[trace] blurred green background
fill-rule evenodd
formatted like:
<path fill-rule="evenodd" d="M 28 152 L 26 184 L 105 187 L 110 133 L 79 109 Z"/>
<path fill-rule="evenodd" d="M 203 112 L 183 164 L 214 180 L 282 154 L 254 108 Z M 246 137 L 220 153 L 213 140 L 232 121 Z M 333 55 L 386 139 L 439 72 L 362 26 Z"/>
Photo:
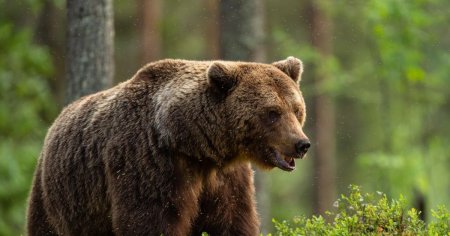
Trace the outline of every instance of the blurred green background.
<path fill-rule="evenodd" d="M 305 70 L 301 86 L 309 111 L 305 129 L 314 144 L 306 159 L 297 162 L 297 170 L 292 173 L 275 170 L 265 173 L 266 218 L 287 219 L 300 214 L 312 215 L 317 200 L 314 191 L 317 175 L 314 157 L 317 151 L 329 147 L 315 141 L 316 114 L 321 105 L 315 103 L 317 96 L 325 94 L 331 100 L 334 111 L 332 121 L 335 127 L 332 131 L 335 151 L 332 158 L 333 198 L 346 191 L 348 184 L 358 184 L 366 191 L 382 191 L 393 197 L 405 196 L 411 206 L 422 208 L 426 216 L 428 210 L 440 204 L 450 206 L 450 0 L 365 0 L 318 1 L 332 26 L 329 35 L 318 35 L 327 38 L 332 49 L 323 55 L 310 37 L 312 28 L 307 0 L 264 0 L 264 43 L 266 62 L 280 60 L 292 55 L 304 60 Z M 0 235 L 18 235 L 23 233 L 27 195 L 30 187 L 35 166 L 47 128 L 62 108 L 65 88 L 65 0 L 32 0 L 14 1 L 0 0 Z M 160 2 L 157 10 L 158 19 L 153 33 L 159 38 L 157 58 L 179 58 L 197 60 L 217 59 L 217 49 L 212 42 L 220 32 L 215 28 L 217 16 L 215 0 L 190 1 L 169 0 Z M 139 13 L 142 1 L 114 1 L 116 83 L 128 79 L 143 65 Z M 325 75 L 328 79 L 318 82 L 313 75 Z M 271 225 L 264 225 L 266 229 L 271 230 Z M 332 208 L 332 202 L 324 204 Z"/>

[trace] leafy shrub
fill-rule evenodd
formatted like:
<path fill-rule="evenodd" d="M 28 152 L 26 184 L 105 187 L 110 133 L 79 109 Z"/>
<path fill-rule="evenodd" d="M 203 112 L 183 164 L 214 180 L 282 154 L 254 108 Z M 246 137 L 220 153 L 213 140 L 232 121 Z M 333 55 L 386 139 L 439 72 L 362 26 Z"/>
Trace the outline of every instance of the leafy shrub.
<path fill-rule="evenodd" d="M 402 196 L 397 200 L 389 200 L 385 194 L 378 192 L 375 194 L 363 194 L 358 186 L 351 185 L 349 196 L 343 195 L 333 204 L 337 208 L 332 212 L 326 212 L 332 221 L 329 224 L 322 216 L 302 217 L 297 217 L 290 221 L 280 221 L 273 220 L 275 225 L 276 231 L 273 235 L 279 236 L 302 235 L 437 235 L 446 235 L 450 236 L 450 215 L 448 211 L 445 207 L 441 206 L 436 210 L 432 210 L 432 215 L 434 219 L 427 225 L 418 215 L 422 214 L 413 208 L 406 211 L 405 200 Z"/>

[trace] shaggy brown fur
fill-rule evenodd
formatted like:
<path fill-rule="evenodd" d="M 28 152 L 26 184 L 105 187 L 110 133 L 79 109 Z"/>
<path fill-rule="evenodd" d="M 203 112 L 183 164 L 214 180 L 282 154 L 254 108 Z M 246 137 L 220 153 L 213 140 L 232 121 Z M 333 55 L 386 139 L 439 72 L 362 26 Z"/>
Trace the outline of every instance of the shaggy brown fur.
<path fill-rule="evenodd" d="M 297 84 L 300 79 L 302 68 L 300 60 L 291 57 L 272 65 L 252 63 L 219 61 L 205 62 L 178 60 L 164 60 L 149 64 L 137 72 L 133 78 L 110 89 L 80 99 L 65 108 L 48 131 L 37 167 L 29 201 L 27 230 L 29 235 L 195 235 L 205 232 L 215 235 L 257 235 L 259 226 L 254 199 L 253 175 L 249 161 L 265 168 L 279 167 L 286 170 L 293 161 L 292 157 L 303 157 L 307 147 L 299 151 L 298 142 L 306 139 L 301 127 L 305 117 L 305 105 Z"/>

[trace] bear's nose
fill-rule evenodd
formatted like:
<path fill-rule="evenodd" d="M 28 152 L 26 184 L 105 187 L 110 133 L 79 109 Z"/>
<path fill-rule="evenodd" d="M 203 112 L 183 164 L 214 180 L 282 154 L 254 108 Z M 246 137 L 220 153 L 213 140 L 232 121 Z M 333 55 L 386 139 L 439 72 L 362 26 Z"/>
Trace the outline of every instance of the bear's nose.
<path fill-rule="evenodd" d="M 310 146 L 310 141 L 307 139 L 303 140 L 301 140 L 295 144 L 295 148 L 297 153 L 300 154 L 305 154 L 308 150 Z"/>

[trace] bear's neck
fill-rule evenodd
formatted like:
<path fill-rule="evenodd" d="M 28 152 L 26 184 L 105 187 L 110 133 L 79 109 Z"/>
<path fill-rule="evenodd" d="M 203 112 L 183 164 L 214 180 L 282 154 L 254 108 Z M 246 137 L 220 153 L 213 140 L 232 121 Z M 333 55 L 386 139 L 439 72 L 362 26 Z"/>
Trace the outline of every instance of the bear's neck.
<path fill-rule="evenodd" d="M 197 79 L 199 80 L 185 80 L 180 84 L 180 88 L 176 93 L 172 93 L 164 88 L 157 93 L 156 97 L 151 98 L 156 103 L 155 118 L 156 130 L 158 130 L 161 144 L 186 156 L 200 163 L 212 164 L 219 167 L 225 165 L 238 154 L 234 151 L 233 137 L 230 131 L 233 130 L 227 127 L 228 122 L 225 118 L 227 112 L 223 102 L 212 99 L 208 86 L 209 86 L 205 80 Z"/>

